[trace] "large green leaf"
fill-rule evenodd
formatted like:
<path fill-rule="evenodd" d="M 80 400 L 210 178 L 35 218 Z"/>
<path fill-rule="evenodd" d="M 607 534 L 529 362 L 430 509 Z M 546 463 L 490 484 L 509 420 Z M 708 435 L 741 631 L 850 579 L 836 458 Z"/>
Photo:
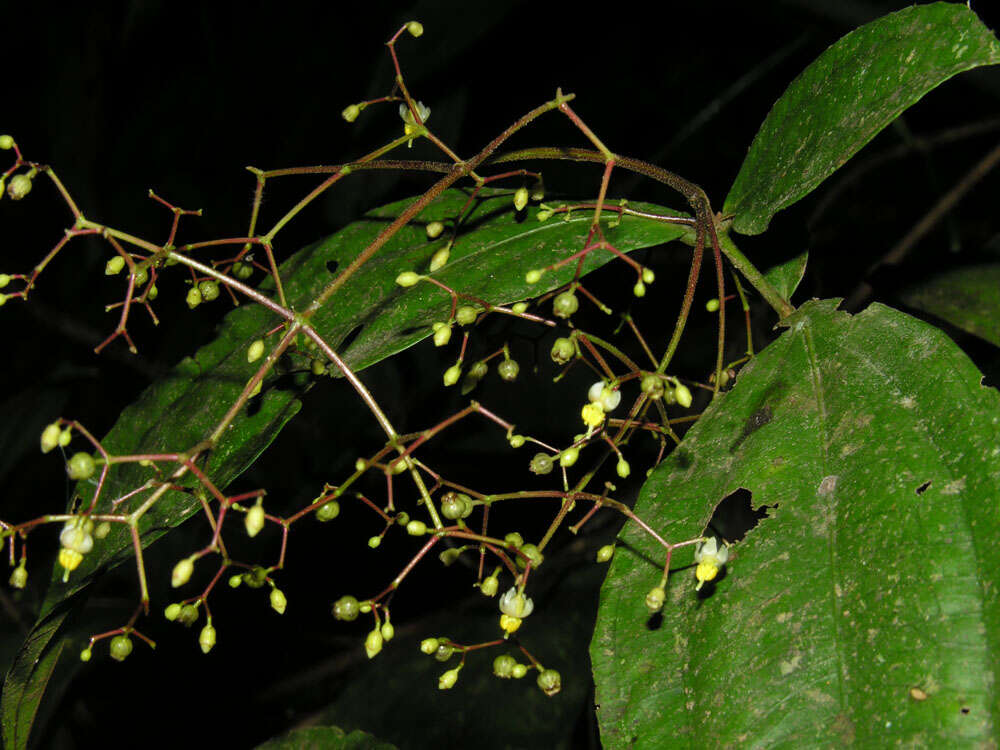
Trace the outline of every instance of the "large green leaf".
<path fill-rule="evenodd" d="M 906 304 L 932 314 L 965 331 L 1000 347 L 1000 264 L 986 264 L 951 270 L 904 291 L 900 297 Z"/>
<path fill-rule="evenodd" d="M 662 623 L 648 623 L 643 596 L 658 580 L 663 551 L 630 527 L 604 587 L 592 651 L 602 734 L 606 747 L 662 747 L 664 736 L 688 745 L 780 747 L 990 746 L 1000 728 L 1000 696 L 996 682 L 1000 650 L 1000 516 L 1000 393 L 982 385 L 979 371 L 942 332 L 897 311 L 875 304 L 856 317 L 836 310 L 834 301 L 811 301 L 783 322 L 791 327 L 743 370 L 733 390 L 715 401 L 678 448 L 646 481 L 635 511 L 672 541 L 700 536 L 717 503 L 743 487 L 768 514 L 735 548 L 724 577 L 695 594 L 690 551 L 675 558 Z"/>
<path fill-rule="evenodd" d="M 794 80 L 769 113 L 754 140 L 724 204 L 724 213 L 734 214 L 733 228 L 746 235 L 764 232 L 774 214 L 808 194 L 901 113 L 934 88 L 959 72 L 1000 61 L 1000 43 L 965 4 L 937 3 L 907 8 L 865 25 L 836 42 Z"/>
<path fill-rule="evenodd" d="M 431 257 L 447 240 L 428 241 L 424 225 L 431 221 L 453 219 L 468 200 L 465 191 L 449 191 L 425 209 L 417 221 L 404 228 L 310 320 L 335 349 L 350 335 L 352 343 L 340 354 L 358 371 L 417 343 L 431 334 L 431 322 L 447 319 L 451 298 L 427 282 L 405 290 L 394 283 L 401 270 L 426 271 Z M 257 367 L 246 360 L 247 344 L 275 327 L 276 316 L 260 306 L 245 305 L 227 314 L 216 339 L 179 364 L 168 376 L 153 384 L 122 415 L 102 443 L 113 454 L 186 450 L 205 438 L 225 414 Z M 517 221 L 509 192 L 489 191 L 477 199 L 453 245 L 450 262 L 433 275 L 442 282 L 494 304 L 503 304 L 541 293 L 571 279 L 575 264 L 543 277 L 541 284 L 530 286 L 524 282 L 525 270 L 545 265 L 581 249 L 590 221 L 582 211 L 569 221 L 538 222 L 533 216 Z M 295 390 L 282 386 L 276 372 L 267 382 L 263 392 L 234 422 L 208 459 L 207 473 L 218 486 L 225 487 L 254 461 L 301 406 Z M 281 266 L 282 278 L 290 305 L 302 310 L 411 200 L 379 208 L 335 235 L 299 251 Z M 106 539 L 98 543 L 65 585 L 56 571 L 39 622 L 87 585 L 99 571 L 133 558 L 132 544 L 125 530 L 116 525 Z M 625 217 L 619 224 L 610 216 L 604 235 L 624 252 L 684 237 L 688 228 L 637 217 Z M 166 494 L 139 522 L 144 546 L 151 543 L 199 510 L 199 502 L 187 493 L 173 492 Z M 112 471 L 98 512 L 105 512 L 111 500 L 143 484 L 153 470 L 129 463 Z M 608 251 L 588 254 L 583 271 L 590 272 L 614 257 Z M 8 680 L 5 690 L 34 691 L 33 674 L 26 685 Z M 659 206 L 644 206 L 643 210 L 671 214 Z"/>
<path fill-rule="evenodd" d="M 348 734 L 336 727 L 323 726 L 297 729 L 259 745 L 257 750 L 396 750 L 394 745 L 378 740 L 371 735 L 356 730 Z"/>

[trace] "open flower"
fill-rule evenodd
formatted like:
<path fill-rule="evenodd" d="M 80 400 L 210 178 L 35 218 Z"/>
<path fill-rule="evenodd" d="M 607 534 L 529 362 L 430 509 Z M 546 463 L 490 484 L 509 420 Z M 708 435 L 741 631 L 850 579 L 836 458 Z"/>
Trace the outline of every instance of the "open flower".
<path fill-rule="evenodd" d="M 717 538 L 711 537 L 696 546 L 694 557 L 697 566 L 695 572 L 698 583 L 695 590 L 699 590 L 706 581 L 714 580 L 722 566 L 726 563 L 729 557 L 729 546 L 724 544 L 720 549 Z"/>
<path fill-rule="evenodd" d="M 405 102 L 399 105 L 399 113 L 404 123 L 404 131 L 405 135 L 411 135 L 416 132 L 419 126 L 413 114 Z M 421 124 L 426 122 L 429 117 L 431 110 L 421 102 L 417 101 L 414 106 Z M 408 146 L 412 146 L 412 139 L 408 142 Z"/>
<path fill-rule="evenodd" d="M 602 380 L 593 384 L 588 391 L 588 398 L 591 403 L 599 404 L 604 412 L 611 412 L 620 404 L 621 398 L 621 393 L 606 382 Z"/>
<path fill-rule="evenodd" d="M 515 632 L 521 625 L 523 618 L 529 616 L 533 610 L 533 601 L 516 587 L 512 587 L 502 595 L 499 601 L 499 607 L 502 613 L 500 620 L 501 628 L 508 634 Z"/>

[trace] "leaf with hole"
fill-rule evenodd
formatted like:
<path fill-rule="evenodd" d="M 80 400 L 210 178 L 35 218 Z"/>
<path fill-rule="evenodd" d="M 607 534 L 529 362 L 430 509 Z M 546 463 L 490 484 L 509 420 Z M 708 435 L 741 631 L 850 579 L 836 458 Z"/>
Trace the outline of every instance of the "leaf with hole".
<path fill-rule="evenodd" d="M 681 548 L 673 561 L 662 621 L 650 621 L 643 601 L 659 578 L 665 551 L 629 526 L 604 587 L 592 648 L 602 738 L 607 748 L 656 747 L 664 736 L 691 745 L 741 746 L 751 736 L 756 745 L 789 747 L 922 745 L 946 747 L 990 745 L 1000 724 L 1000 695 L 996 688 L 1000 642 L 1000 516 L 1000 393 L 981 384 L 981 373 L 941 331 L 877 303 L 855 317 L 835 309 L 835 300 L 809 301 L 782 323 L 790 328 L 743 369 L 733 389 L 715 401 L 668 459 L 656 469 L 643 488 L 634 511 L 672 543 L 701 536 L 718 502 L 743 488 L 767 514 L 733 549 L 723 575 L 696 594 L 690 548 Z"/>

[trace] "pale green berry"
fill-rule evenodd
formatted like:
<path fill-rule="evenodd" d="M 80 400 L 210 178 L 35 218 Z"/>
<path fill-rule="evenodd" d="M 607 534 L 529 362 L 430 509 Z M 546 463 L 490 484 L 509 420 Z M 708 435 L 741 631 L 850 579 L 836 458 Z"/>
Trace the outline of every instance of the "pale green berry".
<path fill-rule="evenodd" d="M 332 520 L 338 516 L 340 511 L 339 503 L 335 500 L 333 500 L 318 508 L 315 513 L 318 520 L 322 522 L 326 522 Z"/>
<path fill-rule="evenodd" d="M 573 466 L 579 458 L 579 448 L 574 446 L 562 451 L 559 456 L 559 462 L 561 466 L 567 468 Z"/>
<path fill-rule="evenodd" d="M 641 276 L 643 282 L 647 284 L 652 284 L 655 279 L 655 274 L 651 269 L 647 268 L 643 268 Z"/>
<path fill-rule="evenodd" d="M 708 312 L 713 313 L 719 310 L 720 304 L 718 298 L 712 298 L 706 303 L 705 308 Z"/>
<path fill-rule="evenodd" d="M 49 452 L 58 446 L 62 430 L 58 422 L 55 422 L 48 425 L 43 431 L 40 441 L 41 452 L 44 454 Z"/>
<path fill-rule="evenodd" d="M 579 309 L 579 301 L 576 295 L 571 291 L 567 290 L 556 296 L 553 301 L 553 314 L 558 317 L 566 319 L 570 317 Z"/>
<path fill-rule="evenodd" d="M 430 262 L 429 269 L 431 272 L 435 272 L 447 264 L 450 257 L 450 246 L 446 246 L 436 251 L 432 257 Z"/>
<path fill-rule="evenodd" d="M 5 134 L 0 136 L 0 150 L 8 150 L 14 147 L 14 139 L 9 135 Z"/>
<path fill-rule="evenodd" d="M 248 347 L 247 356 L 247 362 L 252 363 L 263 357 L 265 350 L 265 345 L 263 339 L 258 339 L 250 343 L 252 344 Z"/>
<path fill-rule="evenodd" d="M 187 583 L 193 574 L 194 564 L 193 558 L 188 557 L 181 560 L 174 566 L 171 578 L 171 584 L 174 589 Z"/>
<path fill-rule="evenodd" d="M 193 309 L 202 303 L 202 294 L 198 287 L 193 287 L 188 290 L 186 297 L 186 303 L 190 309 Z"/>
<path fill-rule="evenodd" d="M 411 287 L 418 283 L 422 277 L 418 274 L 412 271 L 404 271 L 398 275 L 395 281 L 396 284 L 403 287 Z"/>
<path fill-rule="evenodd" d="M 439 689 L 444 690 L 452 688 L 456 684 L 461 667 L 459 666 L 447 671 L 440 676 L 438 685 Z"/>
<path fill-rule="evenodd" d="M 435 239 L 441 235 L 444 229 L 444 224 L 439 221 L 432 221 L 427 224 L 425 228 L 426 234 L 429 239 Z"/>
<path fill-rule="evenodd" d="M 92 651 L 89 647 L 80 652 L 79 656 L 80 660 L 85 663 L 90 661 L 92 657 Z"/>
<path fill-rule="evenodd" d="M 528 669 L 526 665 L 518 663 L 513 667 L 511 675 L 514 679 L 520 679 L 527 675 Z"/>
<path fill-rule="evenodd" d="M 204 654 L 208 654 L 216 643 L 216 631 L 210 622 L 204 626 L 199 635 L 198 643 L 201 649 Z"/>
<path fill-rule="evenodd" d="M 277 588 L 273 588 L 270 594 L 270 605 L 278 614 L 282 614 L 285 612 L 287 605 L 287 599 L 283 592 Z"/>
<path fill-rule="evenodd" d="M 461 365 L 456 363 L 446 370 L 443 375 L 443 384 L 446 386 L 451 386 L 456 384 L 459 380 L 461 376 Z"/>
<path fill-rule="evenodd" d="M 253 538 L 264 528 L 266 521 L 265 512 L 259 500 L 247 513 L 244 520 L 246 531 L 249 537 Z"/>
<path fill-rule="evenodd" d="M 421 652 L 427 655 L 431 655 L 435 653 L 439 646 L 439 640 L 436 638 L 426 638 L 421 641 L 420 646 Z"/>
<path fill-rule="evenodd" d="M 218 282 L 214 280 L 204 280 L 199 283 L 198 288 L 201 293 L 203 301 L 208 302 L 213 301 L 219 297 L 220 293 L 220 288 Z"/>
<path fill-rule="evenodd" d="M 78 481 L 88 479 L 94 474 L 96 465 L 93 457 L 88 453 L 80 452 L 73 455 L 67 463 L 67 472 L 70 478 Z"/>
<path fill-rule="evenodd" d="M 519 302 L 514 304 L 511 308 L 512 312 L 518 315 L 522 315 L 527 310 L 528 306 L 526 302 Z"/>
<path fill-rule="evenodd" d="M 648 610 L 653 614 L 657 613 L 662 609 L 665 599 L 666 593 L 663 587 L 657 586 L 650 590 L 645 597 L 645 603 Z"/>
<path fill-rule="evenodd" d="M 456 320 L 459 325 L 465 326 L 474 323 L 478 315 L 478 311 L 475 307 L 469 306 L 460 306 L 456 312 Z"/>
<path fill-rule="evenodd" d="M 182 605 L 178 603 L 172 603 L 165 608 L 164 613 L 165 618 L 169 621 L 173 621 L 177 620 L 181 613 L 182 609 Z"/>
<path fill-rule="evenodd" d="M 27 584 L 28 578 L 28 574 L 23 562 L 13 570 L 10 576 L 9 581 L 10 586 L 16 589 L 24 589 Z"/>
<path fill-rule="evenodd" d="M 543 269 L 533 269 L 526 272 L 525 279 L 526 283 L 531 284 L 535 284 L 539 282 L 541 278 L 543 273 Z"/>
<path fill-rule="evenodd" d="M 690 390 L 682 384 L 678 383 L 674 389 L 674 393 L 677 403 L 684 408 L 690 407 L 693 399 Z"/>
<path fill-rule="evenodd" d="M 433 338 L 435 347 L 441 347 L 447 345 L 450 341 L 452 330 L 450 325 L 442 322 L 434 323 L 434 331 Z"/>
<path fill-rule="evenodd" d="M 370 632 L 366 638 L 364 645 L 366 653 L 369 659 L 373 658 L 382 650 L 384 639 L 379 629 L 375 629 Z"/>
<path fill-rule="evenodd" d="M 566 364 L 573 359 L 576 353 L 576 348 L 573 342 L 570 338 L 561 337 L 556 339 L 550 352 L 550 356 L 553 361 L 558 364 Z"/>
<path fill-rule="evenodd" d="M 536 681 L 539 688 L 548 696 L 552 696 L 561 691 L 561 676 L 556 670 L 548 669 L 544 669 L 539 674 Z"/>
<path fill-rule="evenodd" d="M 406 532 L 412 536 L 421 536 L 427 533 L 427 529 L 426 525 L 423 521 L 413 520 L 406 524 Z"/>
<path fill-rule="evenodd" d="M 493 664 L 493 674 L 502 679 L 508 679 L 512 677 L 514 669 L 517 663 L 514 657 L 505 654 L 495 657 Z"/>
<path fill-rule="evenodd" d="M 360 610 L 358 600 L 354 597 L 346 594 L 335 602 L 332 609 L 333 616 L 338 620 L 350 622 L 357 618 Z"/>
<path fill-rule="evenodd" d="M 630 473 L 630 466 L 627 461 L 623 458 L 619 458 L 616 467 L 616 471 L 619 476 L 624 479 L 628 477 Z"/>
<path fill-rule="evenodd" d="M 116 255 L 108 260 L 106 264 L 104 273 L 109 276 L 116 275 L 122 271 L 125 266 L 125 262 L 124 258 L 118 255 Z"/>
<path fill-rule="evenodd" d="M 548 454 L 539 452 L 533 457 L 529 465 L 529 469 L 533 474 L 544 475 L 550 473 L 554 467 L 553 457 Z"/>
<path fill-rule="evenodd" d="M 356 104 L 351 104 L 344 108 L 341 114 L 344 120 L 350 123 L 355 121 L 360 114 L 361 108 Z"/>
<path fill-rule="evenodd" d="M 450 520 L 456 520 L 463 517 L 465 513 L 465 503 L 456 492 L 447 492 L 441 497 L 440 504 L 441 514 L 446 518 Z"/>
<path fill-rule="evenodd" d="M 529 199 L 529 190 L 525 187 L 521 187 L 515 191 L 513 201 L 516 211 L 521 211 L 526 207 Z"/>
<path fill-rule="evenodd" d="M 640 298 L 645 296 L 646 290 L 644 283 L 640 280 L 634 285 L 633 289 L 633 293 L 635 297 Z"/>
<path fill-rule="evenodd" d="M 505 359 L 497 366 L 497 371 L 502 380 L 509 382 L 516 380 L 519 372 L 519 365 L 514 359 Z"/>
<path fill-rule="evenodd" d="M 110 654 L 113 659 L 120 662 L 124 661 L 131 653 L 133 649 L 133 644 L 130 638 L 123 633 L 112 638 L 110 645 Z"/>
<path fill-rule="evenodd" d="M 32 179 L 25 174 L 18 174 L 11 178 L 10 182 L 7 188 L 7 192 L 12 200 L 21 200 L 29 194 L 32 188 Z"/>
<path fill-rule="evenodd" d="M 420 37 L 424 33 L 424 29 L 421 23 L 417 21 L 409 21 L 406 26 L 407 31 L 414 37 Z"/>
<path fill-rule="evenodd" d="M 596 557 L 597 563 L 605 563 L 611 560 L 614 552 L 614 545 L 603 545 L 597 552 Z"/>

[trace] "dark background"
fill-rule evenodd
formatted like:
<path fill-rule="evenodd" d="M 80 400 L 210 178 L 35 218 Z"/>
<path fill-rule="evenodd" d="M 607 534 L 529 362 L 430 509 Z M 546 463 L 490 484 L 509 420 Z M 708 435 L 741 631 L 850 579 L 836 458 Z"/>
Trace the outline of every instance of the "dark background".
<path fill-rule="evenodd" d="M 398 48 L 412 93 L 433 108 L 429 123 L 460 155 L 471 155 L 509 123 L 562 88 L 578 95 L 573 107 L 614 151 L 660 164 L 702 185 L 717 208 L 734 177 L 759 124 L 785 87 L 824 48 L 855 26 L 905 6 L 904 2 L 789 0 L 787 2 L 658 3 L 654 7 L 606 5 L 595 12 L 564 3 L 241 3 L 109 2 L 84 4 L 1 3 L 0 132 L 13 134 L 28 159 L 52 164 L 87 216 L 152 240 L 166 236 L 169 214 L 145 197 L 149 188 L 185 208 L 203 208 L 204 218 L 183 221 L 180 241 L 245 234 L 254 182 L 243 167 L 263 168 L 350 161 L 400 132 L 395 106 L 368 109 L 352 126 L 339 117 L 344 105 L 388 93 L 393 78 L 383 43 L 400 24 L 415 17 L 425 24 L 424 36 L 402 38 Z M 551 701 L 537 695 L 533 686 L 489 680 L 486 658 L 465 669 L 455 691 L 438 694 L 435 676 L 446 668 L 424 657 L 412 659 L 417 641 L 442 629 L 471 638 L 481 628 L 494 633 L 495 611 L 469 598 L 462 577 L 424 574 L 397 601 L 399 643 L 370 665 L 358 658 L 364 630 L 336 624 L 328 614 L 329 602 L 347 591 L 361 594 L 385 583 L 405 557 L 371 557 L 362 540 L 324 527 L 302 530 L 281 587 L 289 594 L 289 610 L 283 618 L 239 591 L 218 607 L 219 644 L 208 658 L 195 647 L 196 634 L 166 623 L 157 614 L 171 594 L 153 583 L 157 613 L 143 625 L 160 644 L 154 655 L 140 645 L 126 664 L 99 655 L 75 676 L 58 674 L 52 689 L 62 699 L 43 716 L 34 738 L 47 747 L 108 747 L 213 742 L 229 747 L 252 745 L 303 721 L 363 728 L 407 748 L 443 744 L 481 746 L 591 747 L 595 741 L 585 653 L 600 574 L 579 565 L 614 529 L 601 526 L 594 535 L 567 545 L 547 584 L 563 614 L 539 630 L 540 649 L 573 685 Z M 3 519 L 20 520 L 63 508 L 68 492 L 60 463 L 36 452 L 39 430 L 58 415 L 79 419 L 100 436 L 148 383 L 211 336 L 222 302 L 190 314 L 183 304 L 184 288 L 163 283 L 157 310 L 164 320 L 160 330 L 138 321 L 133 329 L 141 352 L 136 357 L 114 343 L 100 358 L 91 349 L 112 329 L 116 317 L 102 309 L 122 293 L 102 274 L 109 253 L 98 242 L 75 242 L 43 277 L 29 304 L 9 303 L 0 311 L 5 356 L 0 394 L 0 498 Z M 761 269 L 809 250 L 810 267 L 797 299 L 850 295 L 871 265 L 996 142 L 1000 74 L 995 69 L 964 74 L 931 93 L 816 192 L 775 219 L 767 235 L 743 239 L 741 247 Z M 362 411 L 340 406 L 335 386 L 310 394 L 300 415 L 241 486 L 265 487 L 289 509 L 307 501 L 325 482 L 344 475 L 362 444 L 373 451 L 381 441 Z M 990 174 L 900 265 L 871 277 L 875 300 L 900 305 L 895 295 L 944 268 L 996 259 L 1000 250 L 996 206 L 1000 178 Z M 284 256 L 356 218 L 364 209 L 419 192 L 428 184 L 413 176 L 353 175 L 350 188 L 332 192 L 280 236 L 279 254 Z M 0 200 L 0 271 L 26 271 L 58 240 L 69 215 L 43 179 L 22 203 Z M 391 416 L 416 429 L 458 403 L 430 404 L 410 397 L 437 382 L 446 357 L 424 346 L 366 374 Z M 534 333 L 508 328 L 489 332 L 515 338 L 526 379 L 518 391 L 484 383 L 483 400 L 540 419 L 553 415 L 532 400 L 531 371 L 548 347 Z M 3 590 L 3 649 L 5 664 L 15 655 L 46 581 L 46 542 L 34 543 L 31 587 L 22 594 Z M 87 632 L 119 623 L 132 606 L 133 571 L 115 572 L 97 589 L 84 618 Z M 510 470 L 472 430 L 440 447 L 440 460 L 487 478 Z M 588 145 L 562 116 L 549 114 L 512 145 Z M 594 168 L 544 169 L 550 193 L 589 197 L 600 175 Z M 189 536 L 157 543 L 148 566 L 166 577 L 175 559 L 201 543 L 202 528 L 188 524 Z M 625 176 L 616 179 L 611 194 L 685 209 L 680 196 Z M 703 379 L 713 357 L 709 321 L 696 322 L 683 362 Z M 276 217 L 312 184 L 291 178 L 268 189 L 265 211 Z M 988 374 L 997 374 L 995 350 L 946 328 Z M 985 123 L 979 135 L 923 148 L 921 138 L 963 125 Z M 767 312 L 757 306 L 759 345 L 769 334 Z M 864 172 L 856 170 L 896 148 L 901 153 Z M 346 511 L 339 532 L 369 517 Z M 613 271 L 595 282 L 621 291 Z M 706 326 L 708 343 L 697 345 L 698 325 Z M 412 154 L 433 153 L 419 143 Z"/>

